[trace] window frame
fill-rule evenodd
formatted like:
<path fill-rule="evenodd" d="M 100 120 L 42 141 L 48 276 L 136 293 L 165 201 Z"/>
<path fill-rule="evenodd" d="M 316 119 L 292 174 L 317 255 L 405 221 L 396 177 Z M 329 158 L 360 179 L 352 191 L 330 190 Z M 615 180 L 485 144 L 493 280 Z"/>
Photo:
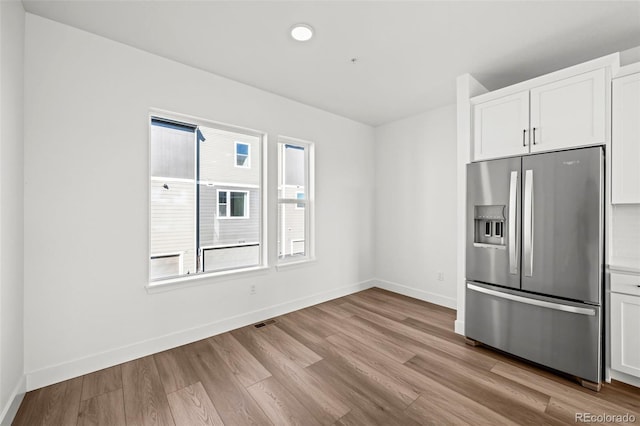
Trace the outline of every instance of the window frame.
<path fill-rule="evenodd" d="M 148 293 L 155 293 L 204 284 L 226 279 L 232 279 L 239 276 L 263 273 L 269 269 L 268 255 L 268 136 L 266 132 L 250 128 L 238 126 L 156 108 L 149 108 L 147 118 L 148 145 L 147 166 L 147 200 L 148 204 L 147 227 L 147 277 L 145 287 Z M 258 233 L 259 239 L 259 251 L 258 264 L 249 266 L 223 270 L 202 272 L 171 277 L 151 279 L 150 274 L 150 268 L 151 256 L 159 255 L 151 252 L 151 246 L 152 234 L 151 229 L 152 223 L 150 214 L 152 206 L 152 182 L 154 178 L 151 174 L 152 166 L 151 162 L 152 138 L 151 125 L 152 119 L 157 119 L 214 128 L 220 130 L 238 133 L 258 138 L 257 151 L 249 144 L 249 162 L 255 153 L 261 168 L 259 173 L 258 192 L 258 208 L 260 216 Z M 245 208 L 248 218 L 250 194 L 246 191 L 239 189 L 231 192 L 247 192 Z M 219 200 L 216 198 L 216 210 Z M 198 253 L 198 248 L 196 243 L 196 256 Z M 198 213 L 194 211 L 194 217 Z M 235 151 L 233 157 L 235 161 Z"/>
<path fill-rule="evenodd" d="M 237 168 L 246 169 L 250 169 L 251 167 L 251 145 L 247 143 L 238 141 L 234 141 L 234 162 L 235 160 L 234 166 Z M 238 145 L 243 145 L 247 146 L 247 154 L 246 165 L 238 165 Z"/>
<path fill-rule="evenodd" d="M 305 234 L 304 243 L 305 255 L 299 257 L 281 258 L 277 246 L 276 249 L 276 269 L 313 262 L 316 260 L 315 253 L 315 160 L 315 143 L 310 141 L 279 135 L 277 140 L 278 152 L 278 190 L 276 218 L 278 224 L 277 228 L 278 236 L 276 239 L 276 246 L 280 240 L 280 245 L 286 245 L 281 233 L 282 222 L 280 214 L 280 206 L 284 204 L 293 204 L 295 209 L 300 210 L 304 210 L 305 220 L 304 218 Z M 285 172 L 286 162 L 284 156 L 284 149 L 286 145 L 298 146 L 304 148 L 304 160 L 305 170 L 303 182 L 304 186 L 304 192 L 296 191 L 294 198 L 288 198 L 280 197 L 281 191 L 285 186 Z M 306 198 L 300 199 L 297 198 L 298 193 L 304 194 Z M 298 207 L 301 203 L 305 207 Z"/>

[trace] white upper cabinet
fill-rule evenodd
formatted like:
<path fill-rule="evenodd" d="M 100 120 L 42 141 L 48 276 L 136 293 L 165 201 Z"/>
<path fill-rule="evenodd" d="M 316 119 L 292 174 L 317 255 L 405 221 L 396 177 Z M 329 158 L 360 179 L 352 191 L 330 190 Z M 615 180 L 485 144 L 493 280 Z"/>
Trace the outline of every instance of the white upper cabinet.
<path fill-rule="evenodd" d="M 529 92 L 525 91 L 494 100 L 474 105 L 474 160 L 479 160 L 507 156 L 521 155 L 528 152 L 529 104 Z"/>
<path fill-rule="evenodd" d="M 606 143 L 606 106 L 605 69 L 600 69 L 531 89 L 531 152 L 549 151 L 587 145 L 602 144 Z"/>
<path fill-rule="evenodd" d="M 612 197 L 611 201 L 613 204 L 640 203 L 640 72 L 613 80 L 612 134 Z"/>
<path fill-rule="evenodd" d="M 571 74 L 569 69 L 562 71 L 562 76 L 549 75 L 493 92 L 481 95 L 472 100 L 473 110 L 473 150 L 472 161 L 505 157 L 607 143 L 607 115 L 609 110 L 607 106 L 607 72 L 604 66 L 594 69 L 580 69 Z"/>

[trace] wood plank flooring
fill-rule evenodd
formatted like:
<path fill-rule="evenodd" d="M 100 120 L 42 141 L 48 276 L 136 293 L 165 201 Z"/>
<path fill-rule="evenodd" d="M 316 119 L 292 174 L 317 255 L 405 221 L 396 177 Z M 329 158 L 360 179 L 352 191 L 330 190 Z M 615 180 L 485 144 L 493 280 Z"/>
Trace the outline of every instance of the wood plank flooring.
<path fill-rule="evenodd" d="M 448 424 L 493 425 L 525 424 L 546 425 L 576 424 L 576 413 L 600 415 L 632 415 L 640 424 L 640 389 L 617 382 L 604 385 L 600 394 L 584 389 L 571 380 L 483 347 L 470 347 L 453 330 L 455 311 L 378 289 L 371 289 L 275 318 L 275 322 L 260 328 L 250 326 L 30 392 L 26 395 L 13 424 L 18 425 L 279 425 L 406 425 Z"/>

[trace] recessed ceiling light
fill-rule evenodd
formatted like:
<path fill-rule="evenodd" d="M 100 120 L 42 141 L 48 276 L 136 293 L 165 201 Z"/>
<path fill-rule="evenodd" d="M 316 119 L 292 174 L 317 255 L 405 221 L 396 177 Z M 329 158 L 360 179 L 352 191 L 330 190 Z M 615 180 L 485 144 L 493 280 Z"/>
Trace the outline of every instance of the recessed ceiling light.
<path fill-rule="evenodd" d="M 290 33 L 292 38 L 297 41 L 306 41 L 310 40 L 313 36 L 314 31 L 310 25 L 304 24 L 295 24 L 291 29 Z"/>

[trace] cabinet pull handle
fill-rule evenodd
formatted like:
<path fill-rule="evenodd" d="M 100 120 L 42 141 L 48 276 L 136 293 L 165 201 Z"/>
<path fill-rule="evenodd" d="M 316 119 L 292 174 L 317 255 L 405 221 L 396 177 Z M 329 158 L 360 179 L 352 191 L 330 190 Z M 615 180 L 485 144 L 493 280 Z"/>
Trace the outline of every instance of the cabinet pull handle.
<path fill-rule="evenodd" d="M 524 192 L 523 203 L 524 210 L 523 225 L 523 254 L 524 276 L 527 277 L 533 277 L 533 266 L 534 254 L 533 250 L 534 246 L 534 205 L 533 180 L 534 178 L 533 169 L 525 170 Z"/>
<path fill-rule="evenodd" d="M 518 187 L 519 187 L 518 176 L 518 171 L 511 171 L 510 180 L 509 193 L 508 232 L 509 262 L 509 272 L 512 274 L 518 274 L 518 258 L 519 250 L 517 253 L 517 236 L 516 229 L 517 225 L 516 223 Z"/>
<path fill-rule="evenodd" d="M 536 131 L 536 127 L 533 127 L 532 130 L 533 145 L 536 145 L 536 137 L 535 139 Z"/>
<path fill-rule="evenodd" d="M 487 294 L 492 296 L 517 302 L 541 307 L 566 312 L 590 316 L 595 316 L 597 312 L 595 308 L 586 308 L 552 302 L 520 296 L 518 295 L 495 290 L 479 286 L 468 282 L 467 285 L 467 289 L 481 293 Z"/>
<path fill-rule="evenodd" d="M 526 141 L 526 129 L 523 129 L 523 136 L 522 140 L 523 144 L 523 147 L 526 147 L 527 146 Z"/>

